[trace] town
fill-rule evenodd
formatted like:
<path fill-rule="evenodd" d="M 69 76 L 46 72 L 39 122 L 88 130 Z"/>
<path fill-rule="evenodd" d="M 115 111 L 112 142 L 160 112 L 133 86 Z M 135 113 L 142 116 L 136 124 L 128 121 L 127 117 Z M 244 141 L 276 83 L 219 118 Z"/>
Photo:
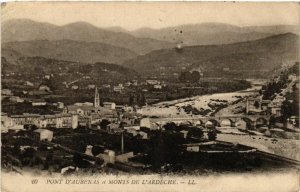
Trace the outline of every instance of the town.
<path fill-rule="evenodd" d="M 278 142 L 285 142 L 289 139 L 299 139 L 299 108 L 297 108 L 299 89 L 299 63 L 292 62 L 289 66 L 283 68 L 279 75 L 268 81 L 257 82 L 238 90 L 234 90 L 237 95 L 232 96 L 229 100 L 224 99 L 227 93 L 219 93 L 223 99 L 215 99 L 212 94 L 206 108 L 197 108 L 196 101 L 183 99 L 173 100 L 178 103 L 169 103 L 169 98 L 148 98 L 145 93 L 157 94 L 157 90 L 167 89 L 169 84 L 155 79 L 147 80 L 140 83 L 136 80 L 114 86 L 109 91 L 121 93 L 126 92 L 132 85 L 143 91 L 144 103 L 138 103 L 134 96 L 126 100 L 104 101 L 101 93 L 104 87 L 111 88 L 110 84 L 105 84 L 100 87 L 94 84 L 88 84 L 85 92 L 77 86 L 74 81 L 70 83 L 64 83 L 66 89 L 70 89 L 75 94 L 93 94 L 93 100 L 89 99 L 67 104 L 61 101 L 51 103 L 46 101 L 53 93 L 50 87 L 44 84 L 38 85 L 38 90 L 34 90 L 34 82 L 26 81 L 24 87 L 33 87 L 22 91 L 23 98 L 18 88 L 13 91 L 7 88 L 1 90 L 2 102 L 1 125 L 3 167 L 19 172 L 33 167 L 37 170 L 46 171 L 50 173 L 71 174 L 82 172 L 99 173 L 132 172 L 136 173 L 163 172 L 173 172 L 193 174 L 203 174 L 207 170 L 212 169 L 216 171 L 233 170 L 249 170 L 276 166 L 279 160 L 284 166 L 298 165 L 297 157 L 280 153 L 275 150 L 271 153 L 256 145 L 252 145 L 246 142 L 235 145 L 228 136 L 241 137 L 247 140 L 255 138 L 271 143 L 275 149 Z M 196 83 L 184 83 L 191 85 L 182 89 L 194 91 L 198 89 L 196 85 L 203 80 L 199 77 Z M 45 75 L 43 79 L 50 80 L 53 75 Z M 190 93 L 189 96 L 202 94 L 200 92 Z M 164 110 L 172 110 L 167 113 L 163 113 Z M 200 96 L 199 102 L 205 101 Z"/>

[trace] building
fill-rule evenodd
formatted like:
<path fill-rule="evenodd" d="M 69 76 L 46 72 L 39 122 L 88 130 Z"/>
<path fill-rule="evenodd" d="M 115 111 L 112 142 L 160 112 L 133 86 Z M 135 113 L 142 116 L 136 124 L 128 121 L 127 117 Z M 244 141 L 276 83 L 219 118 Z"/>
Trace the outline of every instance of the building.
<path fill-rule="evenodd" d="M 57 114 L 56 117 L 56 128 L 72 128 L 74 129 L 78 127 L 78 115 L 72 114 Z"/>
<path fill-rule="evenodd" d="M 41 99 L 33 99 L 31 100 L 32 106 L 46 106 L 46 104 L 47 104 L 45 100 Z"/>
<path fill-rule="evenodd" d="M 40 141 L 46 141 L 51 142 L 53 138 L 53 132 L 49 130 L 45 129 L 38 129 L 34 131 L 37 135 L 37 137 L 38 137 Z"/>
<path fill-rule="evenodd" d="M 60 102 L 57 102 L 57 108 L 62 109 L 64 108 L 64 103 Z"/>
<path fill-rule="evenodd" d="M 161 83 L 157 80 L 146 80 L 146 83 L 149 85 L 156 85 Z"/>
<path fill-rule="evenodd" d="M 12 90 L 6 89 L 2 89 L 1 91 L 1 95 L 4 96 L 9 96 L 13 95 L 11 91 Z"/>
<path fill-rule="evenodd" d="M 114 110 L 116 109 L 116 104 L 113 102 L 104 102 L 103 105 L 103 107 L 107 109 Z"/>
<path fill-rule="evenodd" d="M 50 90 L 50 88 L 48 86 L 44 85 L 40 85 L 39 88 L 40 91 L 45 91 L 49 92 Z"/>
<path fill-rule="evenodd" d="M 154 89 L 162 89 L 162 85 L 156 84 L 155 86 L 154 84 Z"/>
<path fill-rule="evenodd" d="M 9 99 L 11 102 L 22 103 L 25 101 L 25 100 L 21 98 L 18 96 L 11 96 Z"/>
<path fill-rule="evenodd" d="M 113 89 L 114 92 L 118 92 L 121 93 L 124 89 L 123 85 L 121 84 L 117 85 L 119 86 L 114 86 Z"/>
<path fill-rule="evenodd" d="M 29 81 L 25 81 L 25 85 L 33 87 L 35 85 L 33 83 Z"/>
<path fill-rule="evenodd" d="M 3 115 L 2 118 L 2 124 L 9 128 L 14 129 L 14 127 L 22 126 L 27 125 L 34 125 L 38 127 L 39 128 L 45 128 L 49 127 L 58 128 L 77 128 L 78 124 L 78 116 L 73 114 L 61 114 L 47 115 L 31 114 L 25 113 L 22 115 L 11 115 L 9 118 L 7 115 Z"/>
<path fill-rule="evenodd" d="M 73 105 L 78 106 L 94 106 L 94 103 L 88 102 L 84 102 L 82 103 L 76 103 Z"/>
<path fill-rule="evenodd" d="M 13 126 L 18 125 L 16 126 L 20 125 L 23 126 L 28 124 L 32 125 L 36 125 L 37 127 L 41 124 L 39 123 L 41 116 L 38 114 L 33 114 L 25 113 L 22 115 L 12 115 L 8 118 L 11 118 L 13 125 Z"/>
<path fill-rule="evenodd" d="M 88 89 L 95 89 L 97 87 L 93 84 L 89 84 L 88 87 Z"/>
<path fill-rule="evenodd" d="M 75 85 L 71 86 L 71 89 L 76 90 L 80 89 L 79 88 L 79 86 Z"/>
<path fill-rule="evenodd" d="M 28 94 L 32 96 L 40 96 L 49 95 L 49 92 L 48 92 L 44 90 L 36 90 L 32 91 L 28 91 L 30 92 Z"/>
<path fill-rule="evenodd" d="M 100 98 L 97 87 L 95 89 L 94 103 L 94 107 L 99 107 L 100 105 Z"/>

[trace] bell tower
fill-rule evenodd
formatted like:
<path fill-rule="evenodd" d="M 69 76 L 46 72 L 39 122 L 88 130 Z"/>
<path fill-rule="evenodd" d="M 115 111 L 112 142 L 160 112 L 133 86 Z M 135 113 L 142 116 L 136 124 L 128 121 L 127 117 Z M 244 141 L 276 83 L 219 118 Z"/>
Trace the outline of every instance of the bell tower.
<path fill-rule="evenodd" d="M 100 100 L 98 90 L 96 86 L 95 90 L 94 103 L 94 107 L 99 107 L 100 105 Z"/>

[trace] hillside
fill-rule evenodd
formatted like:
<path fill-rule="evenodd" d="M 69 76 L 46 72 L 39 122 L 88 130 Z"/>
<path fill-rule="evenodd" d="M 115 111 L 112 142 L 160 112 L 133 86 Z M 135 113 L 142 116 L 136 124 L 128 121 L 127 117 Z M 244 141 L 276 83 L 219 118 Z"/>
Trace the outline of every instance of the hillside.
<path fill-rule="evenodd" d="M 53 24 L 37 22 L 31 20 L 25 19 L 15 19 L 6 21 L 1 24 L 2 42 L 28 41 L 37 40 L 59 40 L 68 39 L 76 41 L 92 42 L 96 42 L 124 48 L 128 49 L 139 54 L 144 54 L 154 50 L 174 47 L 174 44 L 168 42 L 146 38 L 138 38 L 126 33 L 122 32 L 115 32 L 100 28 L 84 22 L 78 22 L 60 26 L 53 25 Z"/>
<path fill-rule="evenodd" d="M 134 69 L 143 74 L 150 74 L 154 75 L 179 73 L 184 70 L 201 70 L 205 76 L 243 75 L 244 76 L 263 75 L 265 71 L 268 71 L 273 69 L 280 65 L 285 60 L 294 60 L 298 58 L 298 48 L 299 36 L 291 33 L 287 33 L 253 41 L 222 45 L 194 46 L 184 47 L 180 49 L 173 48 L 164 50 L 154 51 L 150 53 L 125 62 L 125 65 Z"/>
<path fill-rule="evenodd" d="M 108 63 L 101 63 L 91 64 L 59 60 L 51 59 L 40 57 L 22 57 L 17 59 L 15 63 L 18 64 L 12 64 L 6 57 L 2 55 L 1 61 L 1 65 L 2 73 L 6 75 L 2 79 L 2 85 L 5 85 L 8 80 L 11 79 L 14 81 L 28 81 L 40 83 L 45 80 L 44 77 L 46 75 L 51 75 L 55 87 L 63 86 L 63 82 L 71 82 L 77 79 L 81 79 L 79 84 L 84 84 L 86 87 L 89 83 L 94 84 L 113 83 L 122 82 L 137 77 L 137 73 L 133 70 L 123 67 L 119 65 Z M 90 76 L 87 78 L 82 78 L 86 76 Z M 8 77 L 7 74 L 11 74 Z M 8 85 L 13 86 L 9 83 Z"/>
<path fill-rule="evenodd" d="M 238 26 L 220 23 L 203 23 L 199 24 L 191 24 L 171 27 L 159 29 L 143 28 L 136 30 L 131 33 L 137 37 L 146 37 L 154 39 L 172 42 L 177 43 L 181 43 L 184 45 L 204 45 L 221 44 L 225 44 L 255 40 L 276 34 L 287 33 L 289 32 L 296 33 L 298 29 L 296 26 L 281 25 L 275 26 L 262 26 L 240 27 Z"/>
<path fill-rule="evenodd" d="M 110 63 L 120 63 L 126 60 L 133 58 L 137 56 L 137 54 L 130 50 L 106 44 L 93 42 L 87 42 L 68 40 L 59 40 L 55 41 L 41 40 L 36 40 L 34 41 L 11 42 L 2 44 L 2 49 L 14 51 L 21 53 L 25 56 L 30 57 L 34 57 L 36 56 L 61 60 L 89 63 L 103 62 Z"/>

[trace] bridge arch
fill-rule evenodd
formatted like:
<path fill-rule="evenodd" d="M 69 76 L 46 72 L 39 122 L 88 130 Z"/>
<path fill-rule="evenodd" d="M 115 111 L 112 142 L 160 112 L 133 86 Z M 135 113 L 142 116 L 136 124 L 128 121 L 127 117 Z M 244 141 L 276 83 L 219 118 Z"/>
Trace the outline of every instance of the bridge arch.
<path fill-rule="evenodd" d="M 190 121 L 186 120 L 181 122 L 180 121 L 179 125 L 186 125 L 190 126 L 194 124 Z"/>
<path fill-rule="evenodd" d="M 247 130 L 252 128 L 253 121 L 250 119 L 246 117 L 245 117 L 243 118 L 242 118 L 235 123 L 235 126 L 239 129 L 243 130 Z"/>
<path fill-rule="evenodd" d="M 258 127 L 269 125 L 268 124 L 268 120 L 267 119 L 263 117 L 258 117 L 260 118 L 257 118 L 255 123 L 257 128 Z"/>
<path fill-rule="evenodd" d="M 234 125 L 233 120 L 229 119 L 224 119 L 220 121 L 220 127 L 232 127 Z"/>
<path fill-rule="evenodd" d="M 206 121 L 205 126 L 207 128 L 217 127 L 219 124 L 219 122 L 215 119 L 210 119 Z"/>
<path fill-rule="evenodd" d="M 194 120 L 194 125 L 197 126 L 205 125 L 203 124 L 205 123 L 201 120 L 196 120 L 195 122 Z"/>

